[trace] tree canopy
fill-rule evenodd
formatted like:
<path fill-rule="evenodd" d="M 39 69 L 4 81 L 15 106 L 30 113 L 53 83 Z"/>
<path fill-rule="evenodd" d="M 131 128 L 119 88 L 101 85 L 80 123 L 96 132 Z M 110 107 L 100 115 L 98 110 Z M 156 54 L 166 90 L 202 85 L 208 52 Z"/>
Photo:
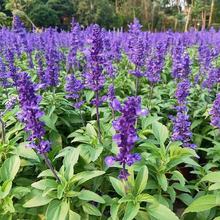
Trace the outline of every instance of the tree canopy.
<path fill-rule="evenodd" d="M 192 26 L 198 29 L 202 29 L 213 26 L 218 27 L 220 26 L 220 2 L 217 0 L 4 0 L 0 2 L 0 25 L 8 25 L 11 15 L 19 12 L 25 22 L 31 26 L 31 24 L 35 24 L 38 28 L 51 26 L 54 27 L 56 26 L 63 29 L 69 29 L 71 18 L 74 17 L 81 25 L 86 26 L 92 23 L 97 23 L 108 29 L 118 28 L 120 27 L 127 28 L 128 23 L 135 17 L 139 19 L 146 29 L 154 31 L 162 31 L 168 29 L 180 31 L 188 30 Z"/>

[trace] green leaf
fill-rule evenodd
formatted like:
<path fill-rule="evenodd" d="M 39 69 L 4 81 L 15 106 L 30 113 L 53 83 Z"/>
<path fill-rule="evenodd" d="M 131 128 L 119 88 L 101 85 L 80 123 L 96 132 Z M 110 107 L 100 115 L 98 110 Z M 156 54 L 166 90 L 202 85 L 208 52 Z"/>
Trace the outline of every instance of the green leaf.
<path fill-rule="evenodd" d="M 69 210 L 69 216 L 68 220 L 81 220 L 81 216 L 80 215 L 76 213 L 71 210 Z"/>
<path fill-rule="evenodd" d="M 21 157 L 26 158 L 32 160 L 36 160 L 34 161 L 40 162 L 40 160 L 38 156 L 34 150 L 32 148 L 28 147 L 27 148 L 27 143 L 23 142 L 25 143 L 18 144 L 20 145 L 14 149 L 13 153 L 14 153 L 20 156 Z"/>
<path fill-rule="evenodd" d="M 105 203 L 105 201 L 102 197 L 95 193 L 91 191 L 87 190 L 83 190 L 78 194 L 78 198 L 82 200 L 89 201 L 94 201 L 100 203 Z"/>
<path fill-rule="evenodd" d="M 135 197 L 131 194 L 129 194 L 124 196 L 120 199 L 119 199 L 118 203 L 121 204 L 122 203 L 126 203 L 132 201 L 134 201 Z"/>
<path fill-rule="evenodd" d="M 153 204 L 149 206 L 148 206 L 147 210 L 150 216 L 154 217 L 157 220 L 179 220 L 179 219 L 170 209 L 165 206 L 161 204 L 157 203 L 158 204 Z"/>
<path fill-rule="evenodd" d="M 84 212 L 90 215 L 99 216 L 101 216 L 102 215 L 100 211 L 95 206 L 88 203 L 86 203 L 82 205 Z"/>
<path fill-rule="evenodd" d="M 15 155 L 14 155 L 9 158 L 5 160 L 0 170 L 0 179 L 2 179 L 4 181 L 9 180 L 13 180 L 15 177 L 20 167 L 20 160 L 19 156 Z"/>
<path fill-rule="evenodd" d="M 35 196 L 31 199 L 26 202 L 23 206 L 23 207 L 27 208 L 36 207 L 43 206 L 47 204 L 54 199 L 46 197 L 41 196 L 43 195 L 38 195 L 36 196 Z"/>
<path fill-rule="evenodd" d="M 118 219 L 117 215 L 119 210 L 120 204 L 116 203 L 113 203 L 110 207 L 110 212 L 112 220 L 117 220 Z"/>
<path fill-rule="evenodd" d="M 218 182 L 219 183 L 215 183 L 211 185 L 210 185 L 208 189 L 210 190 L 208 191 L 216 190 L 220 189 L 220 183 Z"/>
<path fill-rule="evenodd" d="M 216 195 L 205 195 L 203 196 L 202 196 L 195 200 L 189 205 L 184 212 L 184 214 L 191 212 L 200 212 L 208 210 L 216 206 L 220 205 L 218 202 L 217 204 L 217 199 Z"/>
<path fill-rule="evenodd" d="M 47 127 L 55 131 L 57 131 L 56 127 L 55 126 L 56 122 L 58 118 L 59 117 L 55 114 L 50 115 L 52 116 L 45 115 L 42 117 L 41 118 L 43 122 L 44 122 Z"/>
<path fill-rule="evenodd" d="M 23 197 L 27 194 L 31 192 L 31 190 L 29 188 L 25 187 L 17 186 L 19 187 L 13 187 L 12 192 L 12 194 L 15 198 L 20 199 Z"/>
<path fill-rule="evenodd" d="M 0 199 L 4 199 L 10 192 L 12 187 L 12 181 L 11 180 L 7 180 L 2 184 L 4 185 L 0 186 Z"/>
<path fill-rule="evenodd" d="M 109 177 L 110 179 L 110 181 L 113 187 L 118 194 L 122 196 L 126 195 L 125 191 L 125 187 L 121 180 L 119 180 L 113 177 Z"/>
<path fill-rule="evenodd" d="M 147 184 L 148 178 L 148 170 L 146 166 L 143 166 L 138 173 L 137 177 L 136 177 L 134 190 L 135 194 L 139 194 L 144 191 L 145 188 Z"/>
<path fill-rule="evenodd" d="M 51 170 L 49 169 L 43 171 L 36 177 L 40 178 L 38 177 L 54 177 L 54 176 Z"/>
<path fill-rule="evenodd" d="M 55 180 L 51 179 L 44 179 L 37 182 L 34 182 L 31 186 L 37 189 L 41 190 L 45 190 L 47 188 L 56 188 L 58 184 L 57 183 Z"/>
<path fill-rule="evenodd" d="M 207 181 L 215 183 L 220 183 L 220 172 L 218 171 L 216 172 L 211 172 L 207 174 L 207 175 L 202 178 L 200 182 Z"/>
<path fill-rule="evenodd" d="M 145 194 L 141 194 L 136 197 L 136 200 L 139 202 L 143 202 L 154 203 L 156 201 L 154 197 L 148 194 L 144 193 Z"/>
<path fill-rule="evenodd" d="M 143 211 L 139 211 L 136 217 L 137 220 L 150 220 L 149 214 L 147 212 Z"/>
<path fill-rule="evenodd" d="M 131 220 L 135 218 L 135 217 L 138 213 L 140 206 L 140 204 L 138 203 L 134 204 L 133 202 L 128 202 L 127 207 L 126 205 L 125 213 L 122 220 Z"/>
<path fill-rule="evenodd" d="M 91 162 L 91 161 L 95 162 L 98 158 L 102 152 L 103 151 L 103 147 L 99 146 L 95 148 L 88 144 L 81 144 L 79 145 L 80 151 L 80 156 L 84 159 L 87 164 Z"/>
<path fill-rule="evenodd" d="M 185 186 L 185 179 L 183 175 L 181 175 L 183 174 L 178 171 L 173 171 L 172 174 L 173 174 L 171 179 L 174 180 L 178 180 L 180 182 L 181 186 Z"/>
<path fill-rule="evenodd" d="M 152 126 L 153 132 L 154 135 L 160 144 L 164 144 L 166 140 L 168 137 L 168 131 L 167 127 L 162 124 L 159 122 L 153 122 Z"/>
<path fill-rule="evenodd" d="M 166 191 L 167 191 L 168 186 L 168 182 L 166 177 L 165 174 L 158 174 L 157 176 L 158 182 L 163 190 Z"/>
<path fill-rule="evenodd" d="M 57 200 L 53 200 L 49 205 L 46 212 L 46 219 L 49 220 L 62 220 L 66 219 L 67 215 L 69 212 L 69 206 L 67 202 Z"/>
<path fill-rule="evenodd" d="M 220 220 L 220 216 L 213 219 L 214 220 Z"/>
<path fill-rule="evenodd" d="M 86 125 L 86 132 L 89 136 L 93 137 L 97 137 L 97 133 L 94 127 L 89 123 Z"/>
<path fill-rule="evenodd" d="M 69 153 L 65 155 L 63 162 L 64 166 L 66 170 L 65 171 L 65 175 L 68 180 L 73 176 L 74 171 L 74 167 L 78 160 L 79 156 L 79 152 L 80 152 L 79 148 L 73 148 L 68 152 Z"/>
<path fill-rule="evenodd" d="M 102 171 L 85 171 L 78 173 L 75 175 L 74 176 L 71 180 L 72 181 L 78 181 L 78 185 L 80 185 L 89 180 L 96 177 L 103 175 L 106 172 Z"/>

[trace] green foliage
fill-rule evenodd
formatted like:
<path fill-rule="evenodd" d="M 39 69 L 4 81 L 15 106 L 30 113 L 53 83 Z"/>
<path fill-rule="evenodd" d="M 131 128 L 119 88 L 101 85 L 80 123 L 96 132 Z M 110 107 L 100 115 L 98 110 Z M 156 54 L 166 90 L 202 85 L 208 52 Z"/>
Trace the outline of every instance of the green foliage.
<path fill-rule="evenodd" d="M 37 25 L 39 27 L 47 27 L 51 26 L 52 27 L 59 26 L 60 24 L 60 20 L 58 16 L 56 11 L 54 9 L 50 8 L 45 5 L 41 4 L 40 4 L 34 8 L 30 11 L 29 15 L 32 20 L 36 26 Z"/>

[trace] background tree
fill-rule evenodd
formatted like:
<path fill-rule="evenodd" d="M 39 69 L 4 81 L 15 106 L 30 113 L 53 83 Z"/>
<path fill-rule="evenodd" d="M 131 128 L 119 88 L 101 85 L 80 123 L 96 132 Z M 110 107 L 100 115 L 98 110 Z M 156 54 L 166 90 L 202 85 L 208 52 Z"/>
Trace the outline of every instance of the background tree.
<path fill-rule="evenodd" d="M 66 29 L 70 28 L 70 22 L 72 17 L 75 17 L 82 25 L 86 26 L 92 23 L 97 23 L 108 29 L 118 28 L 123 27 L 125 30 L 134 17 L 137 17 L 143 25 L 143 28 L 153 31 L 158 31 L 170 29 L 181 31 L 186 31 L 192 26 L 198 29 L 202 29 L 213 26 L 218 28 L 220 25 L 220 0 L 2 0 L 0 4 L 1 19 L 0 24 L 4 23 L 6 18 L 5 15 L 10 16 L 13 14 L 19 14 L 27 24 L 34 26 L 35 22 L 38 27 L 58 26 L 59 28 Z"/>

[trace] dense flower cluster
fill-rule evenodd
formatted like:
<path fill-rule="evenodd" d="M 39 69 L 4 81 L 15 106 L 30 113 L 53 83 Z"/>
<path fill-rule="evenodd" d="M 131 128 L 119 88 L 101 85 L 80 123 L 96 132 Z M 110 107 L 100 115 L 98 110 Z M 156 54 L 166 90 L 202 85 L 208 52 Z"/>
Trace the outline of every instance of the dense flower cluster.
<path fill-rule="evenodd" d="M 118 161 L 122 166 L 123 168 L 118 176 L 123 179 L 127 179 L 128 175 L 129 175 L 125 167 L 126 165 L 130 166 L 137 161 L 141 159 L 140 155 L 137 153 L 131 153 L 131 152 L 134 147 L 135 142 L 139 139 L 138 138 L 135 127 L 136 121 L 138 117 L 138 116 L 147 114 L 146 110 L 141 109 L 141 98 L 139 97 L 129 97 L 124 103 L 124 105 L 117 104 L 117 106 L 116 110 L 118 110 L 121 112 L 121 116 L 113 122 L 113 126 L 116 131 L 116 133 L 113 137 L 113 139 L 117 144 L 119 148 L 119 154 L 115 157 L 109 156 L 111 157 L 107 157 L 105 161 L 106 161 L 107 165 L 111 165 L 115 162 L 113 161 Z"/>
<path fill-rule="evenodd" d="M 131 61 L 135 66 L 135 70 L 129 72 L 137 77 L 139 77 L 143 76 L 143 73 L 141 69 L 144 65 L 145 59 L 144 42 L 142 33 L 141 28 L 142 27 L 137 19 L 136 20 L 135 18 L 133 23 L 129 25 L 129 34 L 130 32 L 128 43 L 128 56 Z"/>
<path fill-rule="evenodd" d="M 83 90 L 84 86 L 81 80 L 75 79 L 77 78 L 73 75 L 75 74 L 71 74 L 66 77 L 66 85 L 65 89 L 67 93 L 66 97 L 69 99 L 72 99 L 76 101 L 74 104 L 75 109 L 76 108 L 80 108 L 81 106 L 84 102 L 82 101 L 80 101 L 80 92 Z"/>
<path fill-rule="evenodd" d="M 173 78 L 177 79 L 178 80 L 184 79 L 188 78 L 189 75 L 191 70 L 190 65 L 191 67 L 191 63 L 189 55 L 185 50 L 184 46 L 180 43 L 175 47 L 173 49 L 173 59 L 172 74 Z"/>
<path fill-rule="evenodd" d="M 18 115 L 19 120 L 25 125 L 25 130 L 29 133 L 29 137 L 28 139 L 30 142 L 30 146 L 38 151 L 40 154 L 48 152 L 50 149 L 50 142 L 45 140 L 44 139 L 45 131 L 43 122 L 40 121 L 40 118 L 44 115 L 43 111 L 40 110 L 39 104 L 42 98 L 38 95 L 36 95 L 36 85 L 33 84 L 30 77 L 27 73 L 23 72 L 19 74 L 19 78 L 17 83 L 18 95 L 19 102 L 21 110 L 19 114 Z"/>
<path fill-rule="evenodd" d="M 187 113 L 187 97 L 189 94 L 190 87 L 190 83 L 189 80 L 185 79 L 184 80 L 178 83 L 176 91 L 175 96 L 178 102 L 178 106 L 176 107 L 177 113 L 176 117 L 172 117 L 173 127 L 172 140 L 175 141 L 181 141 L 184 147 L 194 148 L 197 146 L 194 144 L 192 144 L 192 133 L 190 129 L 191 123 L 189 119 L 189 115 Z"/>
<path fill-rule="evenodd" d="M 48 37 L 49 42 L 47 42 L 46 49 L 46 63 L 45 78 L 46 86 L 49 87 L 55 87 L 58 85 L 59 81 L 59 54 L 56 46 L 55 41 L 52 30 L 49 30 L 49 39 Z"/>
<path fill-rule="evenodd" d="M 159 82 L 161 78 L 161 73 L 163 69 L 164 65 L 165 55 L 165 51 L 163 46 L 160 42 L 156 47 L 156 48 L 155 52 L 154 50 L 151 51 L 151 55 L 147 61 L 147 70 L 145 74 L 145 75 L 150 83 L 153 84 L 155 84 Z"/>
<path fill-rule="evenodd" d="M 189 94 L 190 87 L 190 83 L 189 80 L 185 79 L 184 80 L 177 84 L 177 88 L 175 94 L 175 96 L 177 100 L 179 105 L 183 105 L 186 104 L 186 99 Z"/>
<path fill-rule="evenodd" d="M 78 64 L 77 61 L 77 52 L 80 46 L 81 40 L 81 30 L 80 25 L 76 22 L 75 22 L 73 18 L 72 22 L 71 35 L 71 42 L 70 48 L 67 59 L 67 71 L 68 71 L 72 68 Z"/>
<path fill-rule="evenodd" d="M 190 129 L 191 123 L 189 120 L 189 117 L 187 113 L 183 111 L 179 111 L 181 112 L 178 112 L 176 117 L 173 120 L 173 124 L 174 124 L 173 128 L 172 139 L 174 141 L 181 141 L 184 147 L 195 148 L 196 146 L 196 145 L 191 143 L 192 135 L 192 133 Z"/>
<path fill-rule="evenodd" d="M 218 94 L 217 94 L 216 98 L 213 104 L 212 108 L 210 112 L 211 118 L 211 125 L 220 129 L 220 107 L 219 109 L 220 103 L 220 93 Z"/>
<path fill-rule="evenodd" d="M 96 24 L 91 27 L 91 33 L 88 38 L 88 42 L 90 47 L 86 57 L 87 57 L 87 70 L 85 74 L 86 85 L 92 90 L 94 91 L 98 91 L 102 89 L 104 85 L 105 81 L 105 78 L 103 74 L 103 65 L 104 61 L 103 56 L 103 34 L 101 28 Z"/>

